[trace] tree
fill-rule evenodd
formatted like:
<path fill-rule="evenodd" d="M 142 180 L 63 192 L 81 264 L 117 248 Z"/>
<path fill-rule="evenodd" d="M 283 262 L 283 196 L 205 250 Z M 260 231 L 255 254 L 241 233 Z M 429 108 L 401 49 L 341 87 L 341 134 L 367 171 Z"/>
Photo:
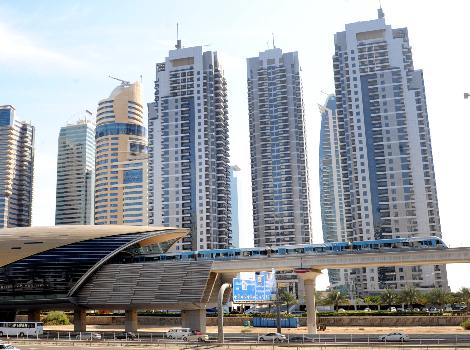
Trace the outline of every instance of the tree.
<path fill-rule="evenodd" d="M 458 297 L 459 301 L 463 303 L 466 307 L 470 307 L 470 289 L 465 287 L 463 287 L 459 290 L 458 295 Z"/>
<path fill-rule="evenodd" d="M 409 307 L 418 302 L 420 298 L 420 293 L 413 287 L 406 287 L 405 289 L 400 292 L 399 299 L 402 303 L 406 304 Z"/>
<path fill-rule="evenodd" d="M 369 295 L 363 298 L 364 303 L 368 306 L 368 307 L 372 305 L 377 305 L 377 306 L 381 304 L 381 297 L 378 295 Z"/>
<path fill-rule="evenodd" d="M 321 302 L 325 305 L 333 305 L 335 311 L 337 310 L 339 305 L 344 304 L 348 304 L 349 300 L 346 295 L 336 290 L 331 290 L 327 295 Z"/>
<path fill-rule="evenodd" d="M 46 316 L 44 320 L 43 320 L 46 325 L 69 325 L 70 323 L 69 319 L 65 313 L 61 311 L 50 311 Z"/>
<path fill-rule="evenodd" d="M 298 302 L 294 294 L 286 290 L 281 290 L 278 295 L 278 300 L 284 305 L 285 303 L 286 307 L 288 313 L 289 312 L 289 308 L 291 305 L 295 305 Z"/>
<path fill-rule="evenodd" d="M 396 303 L 398 300 L 398 296 L 396 292 L 394 290 L 386 288 L 384 291 L 380 296 L 382 305 L 386 305 L 390 306 L 396 304 Z"/>
<path fill-rule="evenodd" d="M 438 288 L 434 288 L 426 294 L 427 303 L 438 306 L 441 308 L 450 301 L 450 294 L 442 289 Z"/>

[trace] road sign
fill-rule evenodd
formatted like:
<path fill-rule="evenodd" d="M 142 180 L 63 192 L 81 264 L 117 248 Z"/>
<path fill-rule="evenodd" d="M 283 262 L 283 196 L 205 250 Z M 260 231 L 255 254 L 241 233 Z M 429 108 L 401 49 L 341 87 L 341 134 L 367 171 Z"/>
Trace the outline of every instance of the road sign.
<path fill-rule="evenodd" d="M 276 286 L 275 273 L 271 272 L 260 272 L 244 278 L 238 277 L 233 279 L 233 302 L 238 303 L 263 303 L 276 300 Z"/>

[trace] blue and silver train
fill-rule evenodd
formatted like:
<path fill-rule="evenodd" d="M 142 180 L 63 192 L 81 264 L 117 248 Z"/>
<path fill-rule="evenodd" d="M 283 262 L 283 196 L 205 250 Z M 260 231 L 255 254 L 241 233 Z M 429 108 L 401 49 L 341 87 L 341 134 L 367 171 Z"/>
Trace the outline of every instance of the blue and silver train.
<path fill-rule="evenodd" d="M 142 256 L 140 258 L 144 260 L 161 261 L 166 261 L 177 260 L 181 261 L 188 260 L 230 260 L 247 257 L 278 256 L 283 256 L 293 254 L 338 254 L 352 252 L 367 252 L 391 250 L 404 249 L 408 250 L 419 249 L 443 249 L 447 248 L 442 239 L 434 236 L 424 237 L 385 239 L 363 241 L 345 242 L 332 242 L 319 244 L 296 245 L 273 247 L 251 248 L 237 248 L 191 251 L 171 252 L 163 254 Z"/>

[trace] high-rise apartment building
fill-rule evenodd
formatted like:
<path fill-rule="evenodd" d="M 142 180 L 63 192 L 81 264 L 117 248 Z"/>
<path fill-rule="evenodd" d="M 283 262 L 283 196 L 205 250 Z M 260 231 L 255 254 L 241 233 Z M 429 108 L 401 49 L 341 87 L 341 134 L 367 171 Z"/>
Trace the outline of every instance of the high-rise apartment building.
<path fill-rule="evenodd" d="M 311 242 L 310 212 L 303 98 L 299 64 L 297 52 L 283 53 L 278 47 L 260 53 L 258 57 L 248 58 L 247 65 L 251 166 L 254 231 L 254 246 L 271 246 L 291 244 L 306 244 Z"/>
<path fill-rule="evenodd" d="M 16 120 L 15 109 L 12 105 L 4 105 L 0 107 L 0 228 L 11 227 L 23 227 L 31 225 L 32 215 L 33 182 L 34 160 L 34 128 L 31 124 Z"/>
<path fill-rule="evenodd" d="M 58 141 L 57 176 L 55 225 L 87 225 L 94 224 L 94 197 L 95 167 L 95 128 L 92 122 L 86 119 L 78 121 L 76 124 L 71 124 L 61 128 Z"/>
<path fill-rule="evenodd" d="M 321 127 L 319 151 L 319 172 L 321 212 L 323 236 L 324 242 L 335 242 L 346 241 L 345 218 L 345 211 L 341 172 L 339 135 L 338 120 L 336 113 L 336 99 L 334 95 L 329 95 L 324 106 L 319 106 L 321 114 Z M 328 269 L 330 284 L 334 288 L 345 284 L 344 275 L 340 270 L 334 269 Z"/>
<path fill-rule="evenodd" d="M 175 50 L 171 50 L 165 62 L 156 64 L 155 103 L 149 105 L 149 142 L 150 147 L 149 174 L 149 202 L 150 224 L 190 228 L 191 235 L 176 244 L 175 250 L 192 249 L 212 249 L 229 247 L 231 238 L 230 185 L 227 90 L 226 83 L 216 52 L 208 51 L 203 52 L 202 47 L 182 48 L 179 41 Z"/>
<path fill-rule="evenodd" d="M 95 224 L 112 224 L 147 225 L 148 219 L 147 171 L 148 167 L 147 140 L 146 129 L 144 125 L 144 114 L 140 82 L 130 83 L 122 80 L 121 85 L 115 88 L 109 97 L 99 102 L 96 118 L 96 127 L 95 138 L 96 142 L 95 183 Z"/>
<path fill-rule="evenodd" d="M 333 59 L 340 161 L 343 192 L 346 240 L 367 240 L 385 238 L 422 236 L 441 236 L 439 213 L 424 84 L 422 71 L 414 69 L 407 28 L 393 29 L 386 24 L 381 8 L 377 20 L 346 24 L 346 30 L 335 34 L 335 53 Z M 445 265 L 429 266 L 364 268 L 343 271 L 347 287 L 354 292 L 376 291 L 386 288 L 400 289 L 410 286 L 418 288 L 448 288 Z"/>
<path fill-rule="evenodd" d="M 230 168 L 230 184 L 231 206 L 231 233 L 232 231 L 231 246 L 236 248 L 240 248 L 240 239 L 239 224 L 238 201 L 238 178 L 237 174 L 240 170 L 240 167 L 236 165 L 232 165 Z"/>

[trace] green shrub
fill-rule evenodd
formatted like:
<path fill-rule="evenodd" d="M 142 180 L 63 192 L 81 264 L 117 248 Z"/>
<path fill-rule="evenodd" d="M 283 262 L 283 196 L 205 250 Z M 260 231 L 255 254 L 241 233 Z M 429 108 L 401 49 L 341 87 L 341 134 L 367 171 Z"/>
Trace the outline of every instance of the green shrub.
<path fill-rule="evenodd" d="M 470 330 L 470 319 L 465 321 L 464 321 L 460 324 L 462 328 L 464 328 L 466 330 Z"/>
<path fill-rule="evenodd" d="M 50 311 L 46 316 L 44 320 L 43 320 L 46 325 L 69 325 L 70 323 L 68 316 L 63 312 L 61 311 Z"/>

